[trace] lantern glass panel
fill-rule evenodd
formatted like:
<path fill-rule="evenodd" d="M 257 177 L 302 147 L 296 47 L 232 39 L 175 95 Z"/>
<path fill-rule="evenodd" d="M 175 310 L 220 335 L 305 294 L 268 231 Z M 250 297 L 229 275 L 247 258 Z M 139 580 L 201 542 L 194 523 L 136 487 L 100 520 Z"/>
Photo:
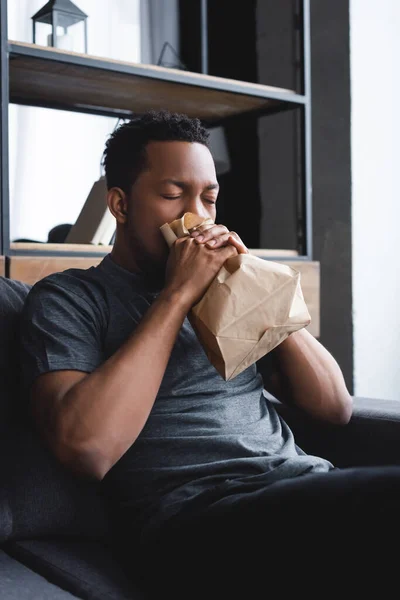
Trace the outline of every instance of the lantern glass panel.
<path fill-rule="evenodd" d="M 59 25 L 59 20 L 56 29 L 57 40 L 53 40 L 53 28 L 50 24 L 44 23 L 36 23 L 36 30 L 35 43 L 40 45 L 51 46 L 62 49 L 81 53 L 85 53 L 86 49 L 85 40 L 85 26 L 83 20 L 67 27 Z"/>

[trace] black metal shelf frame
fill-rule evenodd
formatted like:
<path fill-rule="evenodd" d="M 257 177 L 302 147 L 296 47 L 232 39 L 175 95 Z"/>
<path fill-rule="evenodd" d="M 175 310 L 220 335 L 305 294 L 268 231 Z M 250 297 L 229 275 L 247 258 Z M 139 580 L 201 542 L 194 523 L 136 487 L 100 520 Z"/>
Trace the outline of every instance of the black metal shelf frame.
<path fill-rule="evenodd" d="M 115 72 L 187 85 L 199 86 L 199 78 L 193 73 L 165 69 L 158 73 L 144 66 L 125 63 L 114 63 L 110 69 L 110 62 L 97 57 L 58 53 L 39 47 L 24 47 L 9 42 L 7 34 L 7 0 L 0 0 L 0 76 L 1 119 L 0 126 L 0 220 L 0 255 L 10 256 L 21 254 L 19 250 L 10 249 L 9 164 L 9 148 L 8 137 L 9 103 L 22 104 L 109 116 L 130 118 L 128 112 L 107 107 L 96 107 L 79 104 L 66 104 L 15 97 L 10 97 L 9 78 L 10 61 L 17 56 L 28 56 L 56 62 Z M 251 111 L 254 118 L 275 112 L 295 108 L 301 110 L 301 140 L 300 205 L 298 209 L 299 228 L 298 233 L 298 257 L 293 257 L 294 260 L 312 260 L 312 192 L 311 151 L 311 88 L 310 65 L 310 0 L 301 0 L 301 32 L 302 94 L 282 92 L 265 89 L 261 86 L 249 84 L 245 90 L 247 95 L 269 99 L 279 102 L 276 106 Z M 234 81 L 220 78 L 211 78 L 201 82 L 202 87 L 237 94 L 244 94 L 243 87 Z M 201 41 L 202 65 L 202 73 L 207 74 L 207 0 L 201 0 L 201 15 L 202 37 Z M 35 249 L 24 251 L 24 255 L 66 256 L 66 252 Z M 100 251 L 88 254 L 92 256 L 104 254 Z M 89 256 L 84 251 L 78 256 Z M 215 125 L 225 122 L 216 120 Z M 235 115 L 227 118 L 235 120 Z M 279 256 L 274 256 L 274 260 L 279 260 Z"/>
<path fill-rule="evenodd" d="M 1 112 L 0 119 L 0 186 L 0 255 L 6 255 L 9 245 L 10 238 L 9 227 L 9 148 L 8 135 L 9 113 L 8 109 L 9 99 L 9 76 L 8 53 L 8 41 L 7 37 L 8 33 L 7 18 L 7 0 L 1 0 L 0 9 L 0 50 L 1 54 L 0 59 L 0 108 Z"/>

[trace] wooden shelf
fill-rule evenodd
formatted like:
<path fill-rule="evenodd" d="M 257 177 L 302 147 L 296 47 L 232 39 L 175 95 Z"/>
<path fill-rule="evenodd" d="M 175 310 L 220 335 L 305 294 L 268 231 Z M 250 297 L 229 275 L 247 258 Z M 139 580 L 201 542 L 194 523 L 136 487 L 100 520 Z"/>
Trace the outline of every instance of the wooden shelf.
<path fill-rule="evenodd" d="M 110 252 L 113 246 L 103 245 L 81 244 L 46 243 L 24 242 L 12 242 L 10 245 L 10 250 L 23 254 L 35 253 L 46 254 L 78 255 L 89 254 L 106 254 Z"/>
<path fill-rule="evenodd" d="M 236 115 L 257 111 L 264 113 L 299 106 L 305 103 L 304 97 L 289 90 L 152 65 L 137 64 L 70 52 L 38 45 L 8 41 L 10 102 L 15 103 L 89 112 L 113 116 L 128 117 L 134 113 L 143 112 L 149 109 L 166 109 L 187 114 L 214 123 Z"/>
<path fill-rule="evenodd" d="M 54 254 L 62 256 L 87 255 L 104 255 L 108 253 L 112 250 L 112 245 L 74 244 L 63 244 L 24 242 L 12 242 L 9 249 L 20 254 L 36 254 L 49 255 Z M 297 250 L 279 249 L 249 249 L 251 253 L 262 258 L 272 258 L 276 257 L 287 258 L 293 258 L 298 256 Z"/>

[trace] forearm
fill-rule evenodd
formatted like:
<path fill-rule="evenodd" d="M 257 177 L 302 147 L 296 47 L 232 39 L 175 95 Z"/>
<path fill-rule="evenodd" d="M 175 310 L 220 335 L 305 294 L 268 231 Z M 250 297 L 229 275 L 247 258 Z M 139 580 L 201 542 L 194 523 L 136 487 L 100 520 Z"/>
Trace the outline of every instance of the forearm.
<path fill-rule="evenodd" d="M 57 412 L 58 427 L 55 427 L 60 445 L 75 452 L 78 458 L 92 462 L 95 468 L 88 465 L 87 470 L 98 470 L 98 465 L 102 465 L 101 470 L 106 472 L 123 454 L 136 439 L 145 424 L 154 403 L 175 341 L 188 309 L 181 300 L 181 295 L 174 293 L 163 292 L 150 308 L 135 331 L 113 356 L 91 374 L 85 377 L 66 393 Z"/>
<path fill-rule="evenodd" d="M 315 417 L 338 424 L 347 423 L 350 418 L 352 410 L 352 399 L 347 389 L 341 369 L 333 357 L 305 328 L 292 334 L 273 351 L 275 355 L 280 373 L 281 388 L 280 392 L 283 400 L 293 403 Z"/>

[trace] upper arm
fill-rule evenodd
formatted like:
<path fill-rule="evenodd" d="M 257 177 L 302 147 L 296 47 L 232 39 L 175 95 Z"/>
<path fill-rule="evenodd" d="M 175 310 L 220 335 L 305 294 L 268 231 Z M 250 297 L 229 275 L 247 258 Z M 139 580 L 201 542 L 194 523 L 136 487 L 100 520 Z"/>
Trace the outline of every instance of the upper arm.
<path fill-rule="evenodd" d="M 63 370 L 44 373 L 38 376 L 32 386 L 30 394 L 30 409 L 35 423 L 43 437 L 54 447 L 57 442 L 57 423 L 59 412 L 66 395 L 70 390 L 87 376 L 87 373 L 73 370 Z"/>
<path fill-rule="evenodd" d="M 290 403 L 289 393 L 277 361 L 277 360 L 273 352 L 273 350 L 263 357 L 257 362 L 258 369 L 263 379 L 264 389 L 278 400 L 285 403 Z"/>
<path fill-rule="evenodd" d="M 50 277 L 41 281 L 33 287 L 28 295 L 21 315 L 20 336 L 20 355 L 23 390 L 29 394 L 36 379 L 46 373 L 58 371 L 74 371 L 89 373 L 93 371 L 103 362 L 102 317 L 96 302 L 85 297 L 84 290 L 75 289 L 73 284 L 61 286 Z M 68 380 L 74 375 L 66 375 Z"/>
<path fill-rule="evenodd" d="M 47 437 L 55 432 L 55 417 L 63 399 L 70 389 L 100 365 L 103 361 L 102 322 L 96 302 L 90 301 L 83 292 L 78 294 L 74 282 L 67 286 L 62 279 L 62 288 L 57 280 L 51 277 L 42 280 L 32 288 L 26 300 L 21 317 L 20 334 L 20 357 L 22 390 L 30 405 L 29 409 L 40 429 Z"/>

